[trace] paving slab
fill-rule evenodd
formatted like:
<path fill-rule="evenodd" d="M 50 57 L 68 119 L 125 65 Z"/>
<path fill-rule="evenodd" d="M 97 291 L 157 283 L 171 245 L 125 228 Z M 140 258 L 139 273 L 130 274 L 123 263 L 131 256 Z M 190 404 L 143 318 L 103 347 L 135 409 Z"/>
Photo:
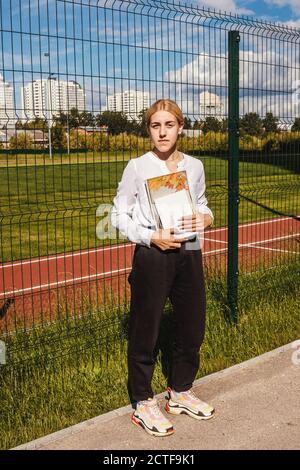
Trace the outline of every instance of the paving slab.
<path fill-rule="evenodd" d="M 195 381 L 194 388 L 196 395 L 214 406 L 216 410 L 215 417 L 206 421 L 198 421 L 186 415 L 177 416 L 166 414 L 173 423 L 175 430 L 174 434 L 166 437 L 156 437 L 148 435 L 144 430 L 132 424 L 130 418 L 132 411 L 131 405 L 126 406 L 14 448 L 13 450 L 73 450 L 158 450 L 245 449 L 300 449 L 300 341 L 288 344 L 277 349 L 234 366 Z M 164 408 L 166 392 L 156 396 L 162 409 Z"/>

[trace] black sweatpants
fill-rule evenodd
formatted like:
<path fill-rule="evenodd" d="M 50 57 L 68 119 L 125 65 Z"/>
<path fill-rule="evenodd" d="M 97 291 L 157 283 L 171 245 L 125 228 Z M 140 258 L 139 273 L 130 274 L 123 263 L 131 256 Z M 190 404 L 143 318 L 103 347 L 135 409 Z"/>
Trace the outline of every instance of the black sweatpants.
<path fill-rule="evenodd" d="M 187 250 L 183 242 L 180 248 L 164 251 L 153 245 L 149 248 L 143 245 L 137 244 L 134 252 L 132 268 L 128 278 L 131 288 L 128 353 L 128 381 L 129 393 L 132 401 L 145 400 L 153 395 L 151 383 L 155 365 L 155 349 L 158 338 L 160 325 L 164 307 L 168 297 L 171 301 L 174 318 L 174 343 L 172 359 L 171 375 L 168 379 L 168 385 L 178 392 L 187 390 L 191 388 L 199 367 L 199 350 L 204 338 L 206 305 L 204 279 L 201 250 Z"/>

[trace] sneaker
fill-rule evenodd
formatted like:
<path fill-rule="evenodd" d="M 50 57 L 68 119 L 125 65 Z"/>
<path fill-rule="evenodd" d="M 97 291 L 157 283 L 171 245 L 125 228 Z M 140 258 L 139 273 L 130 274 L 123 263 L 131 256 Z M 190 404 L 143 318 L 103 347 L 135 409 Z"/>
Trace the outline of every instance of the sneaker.
<path fill-rule="evenodd" d="M 134 424 L 141 427 L 148 433 L 155 436 L 166 436 L 172 434 L 174 430 L 172 423 L 166 418 L 160 410 L 157 403 L 156 399 L 152 398 L 147 399 L 149 400 L 139 401 L 137 405 L 136 409 L 132 415 L 131 419 Z"/>
<path fill-rule="evenodd" d="M 166 405 L 166 411 L 172 414 L 186 414 L 197 419 L 202 420 L 206 420 L 211 418 L 214 414 L 214 408 L 206 403 L 202 401 L 193 393 L 191 389 L 187 391 L 181 392 L 176 392 L 169 388 L 168 387 L 167 391 L 169 395 L 168 401 Z"/>

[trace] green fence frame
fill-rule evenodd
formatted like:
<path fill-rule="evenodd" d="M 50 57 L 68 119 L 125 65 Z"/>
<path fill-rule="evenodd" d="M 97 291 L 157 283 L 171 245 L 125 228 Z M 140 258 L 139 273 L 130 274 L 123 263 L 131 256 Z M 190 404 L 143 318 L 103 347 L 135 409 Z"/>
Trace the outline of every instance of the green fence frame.
<path fill-rule="evenodd" d="M 228 70 L 229 74 L 228 81 L 229 85 L 228 102 L 228 134 L 229 139 L 228 164 L 228 262 L 227 285 L 227 291 L 228 305 L 232 319 L 237 323 L 238 301 L 238 228 L 239 220 L 238 215 L 239 193 L 239 119 L 239 54 L 240 32 L 231 30 L 228 34 L 228 42 L 229 46 L 228 57 Z"/>
<path fill-rule="evenodd" d="M 222 304 L 233 322 L 237 323 L 240 298 L 238 287 L 241 272 L 250 274 L 296 262 L 299 256 L 300 120 L 300 33 L 299 29 L 247 17 L 218 12 L 178 1 L 129 0 L 0 0 L 0 87 L 10 99 L 0 97 L 0 223 L 0 339 L 11 341 L 9 371 L 29 369 L 46 357 L 52 361 L 75 357 L 79 360 L 88 352 L 96 362 L 105 350 L 107 362 L 112 348 L 119 338 L 125 339 L 129 288 L 127 284 L 133 245 L 118 234 L 99 240 L 96 230 L 99 220 L 97 209 L 101 203 L 106 208 L 111 204 L 126 162 L 150 150 L 144 117 L 147 106 L 105 112 L 106 98 L 127 91 L 135 91 L 135 104 L 149 92 L 149 104 L 162 97 L 176 100 L 185 114 L 185 134 L 178 145 L 181 150 L 203 161 L 206 175 L 206 196 L 215 216 L 215 225 L 206 237 L 212 253 L 204 259 L 208 282 L 221 289 Z M 31 104 L 29 86 L 42 80 L 47 91 L 42 107 Z M 66 87 L 67 98 L 62 107 L 54 101 L 59 85 Z M 35 268 L 41 258 L 45 264 L 46 279 L 51 286 L 45 294 L 42 271 Z M 85 252 L 87 265 L 93 264 L 93 269 L 87 271 L 80 262 L 76 276 L 73 267 L 79 258 Z M 39 289 L 31 289 L 30 277 L 39 276 Z M 29 344 L 24 335 L 37 334 L 42 338 Z M 257 232 L 251 226 L 258 226 L 264 240 L 257 239 Z M 29 101 L 26 105 L 20 94 L 21 86 Z M 59 264 L 47 264 L 58 258 L 64 260 Z M 69 289 L 75 291 L 70 301 L 67 295 Z M 76 97 L 71 103 L 70 92 Z M 280 226 L 275 231 L 275 219 Z M 108 222 L 107 212 L 102 216 Z"/>

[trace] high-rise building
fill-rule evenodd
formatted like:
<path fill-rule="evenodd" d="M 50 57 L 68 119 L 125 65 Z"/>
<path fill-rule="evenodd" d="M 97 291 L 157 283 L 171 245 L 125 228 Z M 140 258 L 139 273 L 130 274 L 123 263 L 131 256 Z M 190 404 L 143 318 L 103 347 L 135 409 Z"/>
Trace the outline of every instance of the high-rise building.
<path fill-rule="evenodd" d="M 0 127 L 14 128 L 17 120 L 14 105 L 13 86 L 9 82 L 5 82 L 3 77 L 0 73 Z"/>
<path fill-rule="evenodd" d="M 47 118 L 47 80 L 36 80 L 26 85 L 21 87 L 21 96 L 22 118 L 25 120 L 33 120 L 36 118 Z"/>
<path fill-rule="evenodd" d="M 33 120 L 36 118 L 42 118 L 51 120 L 61 112 L 67 113 L 73 108 L 77 108 L 79 112 L 83 112 L 85 109 L 85 94 L 81 85 L 74 81 L 66 81 L 51 77 L 48 79 L 39 79 L 29 83 L 21 88 L 21 99 L 23 111 L 23 120 Z"/>
<path fill-rule="evenodd" d="M 144 109 L 149 107 L 149 93 L 140 91 L 132 90 L 127 90 L 123 92 L 116 93 L 107 97 L 107 110 L 117 112 L 123 112 L 129 119 L 133 119 L 137 120 L 140 112 Z"/>

